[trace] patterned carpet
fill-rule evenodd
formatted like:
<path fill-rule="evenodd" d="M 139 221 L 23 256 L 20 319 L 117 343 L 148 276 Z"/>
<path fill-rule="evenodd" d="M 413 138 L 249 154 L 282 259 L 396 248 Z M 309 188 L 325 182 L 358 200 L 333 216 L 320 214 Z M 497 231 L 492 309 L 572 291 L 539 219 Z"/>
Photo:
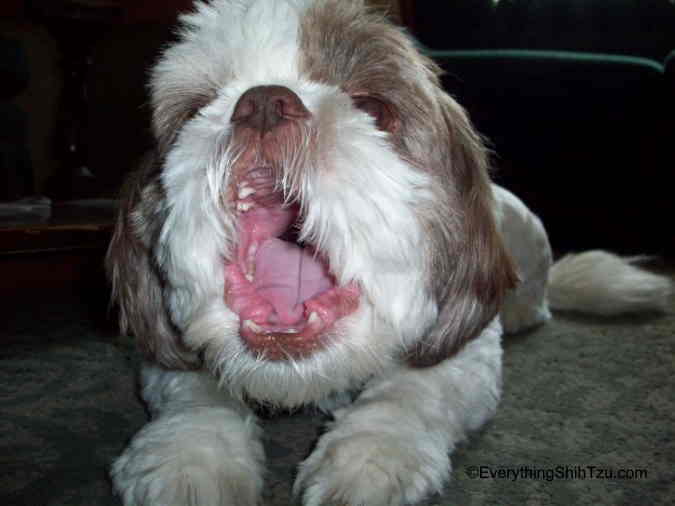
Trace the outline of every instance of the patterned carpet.
<path fill-rule="evenodd" d="M 498 416 L 453 456 L 454 476 L 444 495 L 430 498 L 428 505 L 669 505 L 675 503 L 675 315 L 658 318 L 622 319 L 610 321 L 559 315 L 552 323 L 532 333 L 506 340 L 504 395 Z M 147 418 L 135 392 L 134 378 L 138 360 L 130 340 L 120 338 L 97 322 L 101 321 L 86 301 L 65 297 L 57 301 L 31 300 L 1 316 L 0 347 L 0 505 L 11 506 L 109 506 L 121 504 L 111 493 L 106 471 L 110 463 Z M 308 411 L 263 421 L 269 472 L 265 488 L 264 505 L 289 505 L 295 466 L 307 454 L 320 430 L 322 418 Z"/>

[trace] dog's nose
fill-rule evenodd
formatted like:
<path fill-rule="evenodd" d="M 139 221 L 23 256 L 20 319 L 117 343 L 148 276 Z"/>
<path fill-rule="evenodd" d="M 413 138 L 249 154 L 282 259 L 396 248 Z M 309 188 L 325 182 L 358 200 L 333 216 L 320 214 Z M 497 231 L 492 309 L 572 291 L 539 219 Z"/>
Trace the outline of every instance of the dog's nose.
<path fill-rule="evenodd" d="M 310 113 L 296 94 L 291 90 L 283 86 L 270 85 L 253 87 L 245 92 L 240 98 L 235 107 L 232 117 L 233 122 L 259 130 L 263 134 L 274 129 L 286 120 L 309 118 Z"/>

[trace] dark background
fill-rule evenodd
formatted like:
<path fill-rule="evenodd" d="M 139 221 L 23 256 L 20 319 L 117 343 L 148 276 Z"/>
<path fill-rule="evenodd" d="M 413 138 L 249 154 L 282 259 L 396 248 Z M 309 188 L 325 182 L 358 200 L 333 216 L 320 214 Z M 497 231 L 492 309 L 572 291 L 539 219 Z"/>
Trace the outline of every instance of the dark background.
<path fill-rule="evenodd" d="M 666 72 L 667 57 L 675 45 L 675 4 L 669 0 L 469 0 L 449 2 L 382 1 L 427 49 L 436 51 L 485 50 L 488 56 L 433 54 L 447 73 L 442 83 L 465 106 L 494 151 L 495 180 L 518 193 L 545 221 L 558 251 L 602 247 L 629 253 L 645 252 L 668 256 L 673 251 L 673 234 L 666 218 L 675 210 L 668 190 L 674 157 L 670 143 L 675 107 L 672 61 Z M 0 72 L 0 106 L 4 119 L 0 121 L 0 200 L 11 200 L 33 194 L 46 194 L 58 201 L 86 197 L 115 197 L 124 176 L 151 145 L 146 73 L 170 35 L 178 11 L 189 9 L 190 0 L 134 2 L 130 0 L 10 1 L 0 5 Z M 82 75 L 87 97 L 86 105 L 67 100 L 68 60 L 77 51 L 89 55 L 89 65 Z M 81 127 L 78 161 L 68 160 L 67 124 L 74 112 L 79 111 Z M 643 58 L 637 66 L 606 61 L 605 55 Z M 94 178 L 74 175 L 68 165 L 85 165 Z M 518 49 L 528 54 L 499 55 L 494 51 Z M 581 61 L 576 57 L 589 54 L 601 56 L 595 62 Z M 73 21 L 73 4 L 86 13 Z M 542 52 L 565 51 L 563 60 Z M 71 48 L 64 52 L 64 32 Z"/>
<path fill-rule="evenodd" d="M 626 253 L 673 254 L 675 237 L 670 221 L 675 211 L 670 189 L 675 160 L 672 144 L 675 121 L 675 3 L 669 0 L 475 0 L 446 2 L 403 2 L 404 19 L 420 42 L 429 49 L 446 72 L 442 84 L 468 109 L 479 131 L 485 135 L 494 151 L 495 180 L 515 192 L 543 219 L 555 249 L 560 252 L 605 247 Z"/>
<path fill-rule="evenodd" d="M 666 258 L 675 253 L 675 235 L 670 221 L 675 212 L 670 181 L 675 162 L 671 133 L 675 131 L 675 58 L 669 56 L 675 45 L 675 2 L 668 0 L 462 0 L 451 2 L 380 1 L 444 69 L 443 84 L 465 107 L 493 151 L 494 179 L 516 193 L 544 220 L 557 253 L 601 247 L 628 254 L 646 253 Z M 30 291 L 67 263 L 65 272 L 55 277 L 57 285 L 81 271 L 80 278 L 102 280 L 101 257 L 111 229 L 114 201 L 108 200 L 109 207 L 68 207 L 72 199 L 115 199 L 123 179 L 152 144 L 147 91 L 148 71 L 164 44 L 172 38 L 172 28 L 179 12 L 190 8 L 190 0 L 153 1 L 111 0 L 5 0 L 0 6 L 0 202 L 45 194 L 53 200 L 51 217 L 39 227 L 3 226 L 0 216 L 0 268 L 6 275 L 5 291 L 12 293 L 17 283 Z M 39 257 L 16 256 L 15 252 L 45 253 L 66 249 L 70 259 L 41 256 L 42 271 L 24 267 Z M 87 248 L 87 267 L 76 263 L 76 248 Z M 68 152 L 73 135 L 77 141 L 77 152 Z M 82 225 L 99 227 L 83 234 Z M 84 166 L 90 175 L 84 178 L 78 169 Z"/>

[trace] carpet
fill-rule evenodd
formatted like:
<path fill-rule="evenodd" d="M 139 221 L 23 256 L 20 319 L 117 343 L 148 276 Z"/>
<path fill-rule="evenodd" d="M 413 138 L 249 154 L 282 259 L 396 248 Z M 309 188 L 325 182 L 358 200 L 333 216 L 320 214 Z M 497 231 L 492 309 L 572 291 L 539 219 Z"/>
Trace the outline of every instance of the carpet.
<path fill-rule="evenodd" d="M 675 315 L 661 317 L 604 319 L 559 314 L 551 323 L 530 333 L 505 339 L 504 394 L 497 416 L 454 453 L 452 478 L 443 494 L 429 498 L 425 505 L 669 505 L 675 503 Z M 135 392 L 135 374 L 139 361 L 131 340 L 100 324 L 98 313 L 86 297 L 46 297 L 36 294 L 31 300 L 12 303 L 1 318 L 0 346 L 0 504 L 7 506 L 119 506 L 119 500 L 112 495 L 107 473 L 111 462 L 148 418 Z M 272 506 L 292 504 L 290 491 L 297 464 L 309 453 L 325 419 L 310 410 L 262 420 L 268 468 L 263 504 Z"/>

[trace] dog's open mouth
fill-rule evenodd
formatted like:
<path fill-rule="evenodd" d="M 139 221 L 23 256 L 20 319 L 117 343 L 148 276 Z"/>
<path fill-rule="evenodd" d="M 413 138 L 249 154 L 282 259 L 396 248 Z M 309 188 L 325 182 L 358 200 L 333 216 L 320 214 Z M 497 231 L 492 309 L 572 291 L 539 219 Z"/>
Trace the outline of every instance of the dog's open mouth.
<path fill-rule="evenodd" d="M 325 345 L 325 334 L 337 320 L 355 311 L 358 305 L 359 290 L 355 282 L 341 287 L 337 284 L 326 258 L 310 245 L 298 243 L 298 232 L 301 222 L 298 203 L 284 204 L 282 193 L 276 188 L 272 168 L 257 167 L 248 171 L 237 183 L 233 202 L 238 216 L 239 239 L 235 260 L 226 266 L 226 304 L 239 315 L 241 337 L 249 349 L 270 359 L 300 358 L 308 355 Z"/>

